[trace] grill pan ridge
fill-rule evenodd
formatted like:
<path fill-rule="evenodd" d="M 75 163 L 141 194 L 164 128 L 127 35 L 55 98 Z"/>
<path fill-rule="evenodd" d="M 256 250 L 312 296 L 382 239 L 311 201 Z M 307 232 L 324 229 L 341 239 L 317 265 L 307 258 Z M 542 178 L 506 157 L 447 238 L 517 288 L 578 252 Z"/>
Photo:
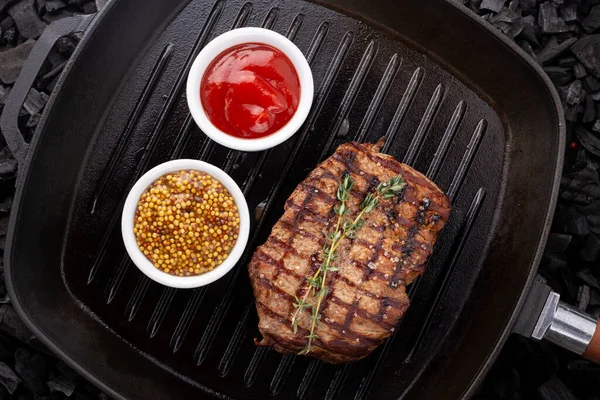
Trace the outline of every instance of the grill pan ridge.
<path fill-rule="evenodd" d="M 86 362 L 89 367 L 100 363 L 114 370 L 113 396 L 168 398 L 169 387 L 182 379 L 189 384 L 179 392 L 198 396 L 198 389 L 217 397 L 240 398 L 393 398 L 418 396 L 412 388 L 446 345 L 459 316 L 471 307 L 468 299 L 483 272 L 485 259 L 506 194 L 507 166 L 511 154 L 510 117 L 489 105 L 478 86 L 477 92 L 447 71 L 454 69 L 406 44 L 407 40 L 330 8 L 302 1 L 286 1 L 192 0 L 157 31 L 131 67 L 105 106 L 110 107 L 94 134 L 88 134 L 86 157 L 72 192 L 65 234 L 52 240 L 62 248 L 60 275 L 78 310 L 64 309 L 60 317 L 89 320 L 85 326 L 92 353 L 106 352 L 106 359 Z M 387 140 L 383 151 L 425 173 L 447 192 L 453 203 L 453 213 L 435 248 L 425 274 L 408 288 L 412 305 L 391 338 L 366 359 L 350 365 L 333 366 L 295 355 L 280 355 L 264 347 L 255 347 L 252 340 L 259 332 L 246 266 L 255 247 L 263 242 L 282 211 L 284 200 L 314 166 L 333 152 L 337 145 L 350 140 L 374 142 L 383 135 Z M 118 220 L 127 191 L 140 175 L 158 163 L 175 158 L 197 158 L 218 165 L 239 183 L 255 215 L 248 247 L 235 269 L 223 279 L 209 286 L 191 290 L 168 289 L 150 281 L 132 265 L 121 242 Z M 294 137 L 277 148 L 258 153 L 244 153 L 223 148 L 206 138 L 193 122 L 185 103 L 184 82 L 193 58 L 207 42 L 224 31 L 244 26 L 260 26 L 280 32 L 298 45 L 312 67 L 315 80 L 315 99 L 306 123 Z M 125 1 L 115 1 L 103 13 L 117 13 Z M 137 368 L 145 374 L 125 384 Z"/>

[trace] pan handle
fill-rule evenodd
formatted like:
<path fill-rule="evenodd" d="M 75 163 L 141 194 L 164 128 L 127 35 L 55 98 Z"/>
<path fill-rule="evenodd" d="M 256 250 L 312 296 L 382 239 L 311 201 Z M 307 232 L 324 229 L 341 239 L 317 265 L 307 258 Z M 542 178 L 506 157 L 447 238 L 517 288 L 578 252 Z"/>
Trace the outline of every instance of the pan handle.
<path fill-rule="evenodd" d="M 572 351 L 592 361 L 600 364 L 600 320 L 597 320 L 566 303 L 560 301 L 560 294 L 551 291 L 547 298 L 539 318 L 533 330 L 531 337 L 538 340 L 545 339 L 562 347 Z"/>
<path fill-rule="evenodd" d="M 597 322 L 594 334 L 588 346 L 583 354 L 584 357 L 596 363 L 600 364 L 600 319 L 598 319 Z"/>
<path fill-rule="evenodd" d="M 0 118 L 0 129 L 15 159 L 22 165 L 25 159 L 29 145 L 25 140 L 18 126 L 18 119 L 21 108 L 47 56 L 58 39 L 73 32 L 84 31 L 96 14 L 89 14 L 65 18 L 51 23 L 44 31 L 33 47 L 9 95 Z"/>

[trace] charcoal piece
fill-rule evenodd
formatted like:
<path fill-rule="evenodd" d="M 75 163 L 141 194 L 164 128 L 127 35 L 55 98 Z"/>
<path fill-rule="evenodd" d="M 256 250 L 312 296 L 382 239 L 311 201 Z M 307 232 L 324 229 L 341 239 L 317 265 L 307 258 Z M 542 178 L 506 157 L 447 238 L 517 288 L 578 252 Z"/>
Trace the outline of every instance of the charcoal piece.
<path fill-rule="evenodd" d="M 522 11 L 527 12 L 533 10 L 537 5 L 537 1 L 535 0 L 520 0 L 520 7 Z"/>
<path fill-rule="evenodd" d="M 570 22 L 577 21 L 577 4 L 573 2 L 569 2 L 560 6 L 559 11 L 560 9 L 560 14 L 566 22 Z"/>
<path fill-rule="evenodd" d="M 600 77 L 600 34 L 585 36 L 578 41 L 570 48 L 583 65 L 596 77 Z"/>
<path fill-rule="evenodd" d="M 577 357 L 567 363 L 567 370 L 572 371 L 577 371 L 577 372 L 593 370 L 600 371 L 600 368 L 589 361 L 582 358 Z"/>
<path fill-rule="evenodd" d="M 570 105 L 576 105 L 582 102 L 586 94 L 583 88 L 583 83 L 579 80 L 574 80 L 571 84 L 559 88 L 559 93 L 561 94 L 563 101 Z M 561 68 L 564 70 L 569 71 L 569 68 Z M 558 67 L 554 67 L 554 69 L 558 69 Z"/>
<path fill-rule="evenodd" d="M 12 207 L 12 197 L 7 197 L 1 201 L 0 202 L 0 215 L 5 215 L 9 213 Z M 2 150 L 1 154 L 10 154 L 10 150 L 7 148 L 3 149 Z M 0 323 L 1 321 L 1 317 L 3 314 L 3 312 L 0 308 Z"/>
<path fill-rule="evenodd" d="M 562 67 L 558 66 L 550 66 L 548 67 L 544 67 L 544 70 L 550 78 L 556 85 L 560 86 L 567 85 L 568 83 L 573 81 L 573 72 L 571 68 Z"/>
<path fill-rule="evenodd" d="M 14 4 L 17 0 L 0 0 L 0 13 L 4 12 L 8 7 Z"/>
<path fill-rule="evenodd" d="M 56 369 L 69 380 L 74 381 L 78 376 L 77 372 L 76 372 L 62 361 L 58 361 L 56 365 Z"/>
<path fill-rule="evenodd" d="M 67 61 L 64 61 L 64 62 L 58 65 L 51 70 L 42 77 L 42 80 L 47 81 L 59 75 L 62 71 L 66 65 Z"/>
<path fill-rule="evenodd" d="M 15 352 L 15 370 L 22 380 L 24 385 L 30 390 L 37 395 L 43 395 L 49 392 L 46 383 L 48 376 L 48 367 L 47 363 L 41 354 L 31 354 L 28 350 L 21 348 Z"/>
<path fill-rule="evenodd" d="M 42 110 L 46 103 L 47 103 L 48 97 L 44 92 L 40 92 L 33 88 L 29 92 L 23 106 L 30 116 Z"/>
<path fill-rule="evenodd" d="M 66 7 L 66 3 L 61 0 L 47 0 L 45 6 L 46 11 L 50 13 L 55 13 L 61 10 Z"/>
<path fill-rule="evenodd" d="M 506 0 L 483 0 L 480 5 L 480 9 L 485 10 L 491 11 L 497 13 L 501 11 L 503 6 L 506 2 Z"/>
<path fill-rule="evenodd" d="M 6 159 L 8 160 L 0 161 L 0 180 L 4 181 L 7 180 L 12 179 L 16 176 L 17 168 L 17 164 L 16 160 L 12 159 Z"/>
<path fill-rule="evenodd" d="M 582 126 L 578 126 L 575 131 L 576 134 L 580 142 L 584 147 L 588 151 L 593 154 L 600 157 L 600 137 L 597 135 L 589 131 Z"/>
<path fill-rule="evenodd" d="M 5 104 L 11 89 L 11 87 L 0 84 L 0 108 Z"/>
<path fill-rule="evenodd" d="M 568 32 L 569 28 L 568 27 L 562 18 L 558 17 L 557 7 L 550 1 L 546 1 L 540 5 L 538 21 L 544 33 L 555 33 Z"/>
<path fill-rule="evenodd" d="M 10 16 L 6 16 L 5 18 L 0 21 L 0 30 L 4 32 L 8 30 L 13 27 L 14 27 L 14 21 Z"/>
<path fill-rule="evenodd" d="M 595 121 L 596 117 L 596 110 L 594 100 L 591 96 L 587 96 L 586 98 L 585 111 L 584 109 L 583 119 L 582 119 L 584 123 L 589 123 Z"/>
<path fill-rule="evenodd" d="M 596 306 L 600 305 L 600 290 L 595 289 L 591 289 L 590 295 L 590 299 L 589 306 Z M 598 369 L 598 372 L 600 372 L 600 368 L 596 368 Z"/>
<path fill-rule="evenodd" d="M 553 377 L 538 387 L 537 392 L 539 396 L 542 400 L 578 400 L 569 389 L 565 385 L 558 377 Z"/>
<path fill-rule="evenodd" d="M 99 399 L 95 396 L 93 396 L 93 397 L 88 394 L 83 393 L 78 391 L 79 392 L 75 392 L 73 396 L 70 398 L 73 400 L 97 400 Z"/>
<path fill-rule="evenodd" d="M 21 380 L 9 366 L 3 362 L 0 361 L 0 384 L 5 387 L 7 391 L 11 394 L 13 394 L 17 388 Z"/>
<path fill-rule="evenodd" d="M 26 128 L 34 128 L 38 125 L 41 118 L 41 114 L 40 113 L 36 113 L 31 115 L 26 124 Z"/>
<path fill-rule="evenodd" d="M 62 393 L 68 397 L 72 395 L 75 389 L 75 383 L 62 375 L 49 381 L 47 384 L 50 389 L 51 393 L 55 393 L 58 392 Z"/>
<path fill-rule="evenodd" d="M 572 207 L 569 207 L 566 222 L 565 231 L 574 235 L 581 236 L 587 235 L 590 231 L 589 225 L 585 215 L 582 214 L 576 210 Z"/>
<path fill-rule="evenodd" d="M 584 311 L 586 310 L 589 304 L 591 296 L 591 291 L 590 287 L 586 285 L 583 285 L 579 288 L 577 298 L 578 304 L 577 306 L 579 310 Z M 595 235 L 591 235 L 589 236 L 593 236 Z"/>
<path fill-rule="evenodd" d="M 60 75 L 58 75 L 52 79 L 47 85 L 46 83 L 46 90 L 52 92 L 56 86 L 56 85 L 58 82 Z"/>
<path fill-rule="evenodd" d="M 15 350 L 14 347 L 14 339 L 10 338 L 8 335 L 0 334 L 0 357 L 4 359 L 8 358 L 12 359 Z"/>
<path fill-rule="evenodd" d="M 2 40 L 8 44 L 12 44 L 16 41 L 17 35 L 15 27 L 12 27 L 2 33 Z"/>
<path fill-rule="evenodd" d="M 14 48 L 0 53 L 0 80 L 6 84 L 11 84 L 15 82 L 23 65 L 35 43 L 36 42 L 31 39 Z"/>
<path fill-rule="evenodd" d="M 73 39 L 69 36 L 67 36 L 60 38 L 57 42 L 56 47 L 57 51 L 62 55 L 66 57 L 70 57 L 70 56 L 73 52 L 76 46 L 76 44 Z"/>
<path fill-rule="evenodd" d="M 561 182 L 560 200 L 576 207 L 582 211 L 585 207 L 591 204 L 598 204 L 600 201 L 600 178 L 598 173 L 595 168 L 586 164 L 582 169 L 563 174 Z M 577 127 L 576 130 L 585 129 L 581 127 Z"/>
<path fill-rule="evenodd" d="M 589 268 L 585 268 L 578 271 L 577 271 L 576 275 L 578 279 L 589 286 L 598 290 L 600 290 L 600 283 L 596 277 L 593 274 Z"/>
<path fill-rule="evenodd" d="M 490 18 L 490 23 L 503 32 L 507 36 L 513 39 L 522 32 L 525 25 L 520 14 L 513 11 L 509 9 L 506 9 L 498 14 Z"/>
<path fill-rule="evenodd" d="M 594 124 L 592 128 L 593 131 L 599 133 L 600 133 L 600 119 L 597 119 Z"/>
<path fill-rule="evenodd" d="M 90 14 L 94 13 L 98 11 L 96 4 L 93 2 L 89 2 L 85 4 L 84 4 L 82 8 L 84 13 L 86 14 Z"/>
<path fill-rule="evenodd" d="M 582 21 L 581 25 L 586 32 L 591 33 L 600 27 L 600 5 L 595 5 L 590 11 L 586 18 Z"/>
<path fill-rule="evenodd" d="M 519 36 L 526 40 L 531 44 L 537 47 L 540 47 L 539 38 L 541 34 L 540 30 L 536 23 L 535 17 L 530 15 L 521 18 L 521 22 L 523 23 L 523 28 Z"/>
<path fill-rule="evenodd" d="M 564 67 L 573 67 L 576 63 L 577 65 L 577 60 L 575 57 L 567 56 L 563 56 L 558 59 L 558 65 Z"/>
<path fill-rule="evenodd" d="M 562 252 L 566 251 L 572 240 L 572 236 L 570 235 L 558 233 L 552 233 L 549 237 L 547 241 L 546 247 L 546 251 L 557 252 Z"/>
<path fill-rule="evenodd" d="M 45 5 L 47 0 L 35 0 L 35 3 L 38 14 L 41 15 L 45 13 Z"/>
<path fill-rule="evenodd" d="M 578 63 L 572 67 L 575 75 L 575 78 L 578 79 L 584 78 L 587 74 L 587 72 L 585 68 L 582 64 Z"/>
<path fill-rule="evenodd" d="M 583 260 L 587 262 L 593 262 L 597 261 L 600 257 L 600 238 L 593 234 L 589 234 L 586 238 L 583 248 L 581 251 L 580 255 Z"/>
<path fill-rule="evenodd" d="M 553 36 L 546 44 L 537 54 L 537 58 L 540 63 L 544 65 L 570 48 L 577 42 L 577 38 L 571 38 L 564 41 L 559 44 L 555 36 Z"/>
<path fill-rule="evenodd" d="M 583 112 L 585 108 L 581 105 L 577 105 L 573 106 L 569 105 L 566 105 L 565 110 L 565 119 L 570 122 L 578 122 L 580 116 Z"/>
<path fill-rule="evenodd" d="M 47 25 L 45 22 L 40 19 L 34 5 L 34 0 L 22 0 L 9 8 L 8 13 L 13 18 L 21 36 L 30 39 L 38 38 L 42 33 Z"/>
<path fill-rule="evenodd" d="M 582 30 L 579 24 L 580 23 L 571 22 L 569 23 L 567 23 L 567 25 L 569 29 L 570 34 L 568 35 L 571 37 L 578 37 L 582 34 Z"/>
<path fill-rule="evenodd" d="M 50 63 L 52 67 L 52 69 L 56 68 L 59 65 L 64 64 L 67 60 L 67 58 L 66 58 L 56 51 L 51 51 L 47 58 L 47 59 Z"/>
<path fill-rule="evenodd" d="M 9 218 L 8 216 L 4 216 L 0 217 L 0 236 L 5 236 L 7 233 L 8 228 Z M 1 350 L 0 352 L 0 357 L 2 357 Z"/>
<path fill-rule="evenodd" d="M 8 304 L 3 304 L 0 308 L 0 331 L 4 332 L 14 337 L 23 342 L 27 343 L 32 338 L 32 334 L 19 317 L 12 306 Z"/>
<path fill-rule="evenodd" d="M 64 19 L 65 18 L 70 17 L 74 14 L 72 12 L 65 10 L 60 10 L 60 11 L 53 13 L 47 13 L 42 17 L 45 22 L 49 24 L 58 20 Z"/>

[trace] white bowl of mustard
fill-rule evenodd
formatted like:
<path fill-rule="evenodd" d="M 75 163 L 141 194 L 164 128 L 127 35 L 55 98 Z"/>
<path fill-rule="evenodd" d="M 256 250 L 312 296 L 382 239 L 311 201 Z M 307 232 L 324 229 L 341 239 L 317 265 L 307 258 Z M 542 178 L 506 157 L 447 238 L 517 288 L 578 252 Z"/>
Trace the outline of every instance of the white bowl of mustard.
<path fill-rule="evenodd" d="M 163 163 L 150 170 L 139 179 L 130 191 L 124 205 L 121 223 L 123 242 L 131 259 L 141 272 L 156 282 L 173 288 L 195 288 L 209 284 L 221 278 L 233 268 L 241 256 L 248 241 L 250 222 L 248 207 L 244 195 L 233 179 L 218 167 L 199 160 L 181 159 Z"/>

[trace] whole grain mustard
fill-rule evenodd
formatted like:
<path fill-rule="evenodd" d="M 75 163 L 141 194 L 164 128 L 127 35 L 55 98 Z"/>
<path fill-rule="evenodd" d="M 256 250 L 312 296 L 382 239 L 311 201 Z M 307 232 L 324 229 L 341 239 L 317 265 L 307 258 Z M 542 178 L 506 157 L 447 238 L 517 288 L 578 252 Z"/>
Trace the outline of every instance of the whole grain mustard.
<path fill-rule="evenodd" d="M 166 273 L 179 276 L 188 276 L 197 275 L 213 270 L 225 260 L 235 245 L 238 236 L 240 220 L 238 209 L 231 194 L 218 180 L 204 172 L 193 170 L 183 170 L 162 176 L 152 183 L 140 197 L 135 214 L 134 231 L 138 247 L 154 266 Z"/>

